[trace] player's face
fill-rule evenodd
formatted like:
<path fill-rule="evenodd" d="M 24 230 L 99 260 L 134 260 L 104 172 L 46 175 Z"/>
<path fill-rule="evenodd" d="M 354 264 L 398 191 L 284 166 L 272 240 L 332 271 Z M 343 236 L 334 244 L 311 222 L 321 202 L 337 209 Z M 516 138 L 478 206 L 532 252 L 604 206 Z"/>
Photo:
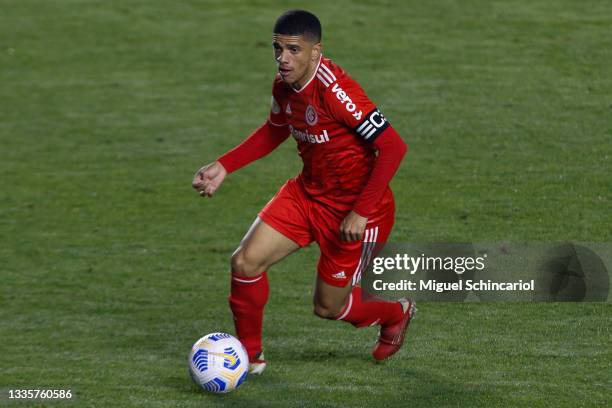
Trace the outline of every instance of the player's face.
<path fill-rule="evenodd" d="M 294 88 L 299 89 L 313 76 L 321 53 L 321 44 L 310 41 L 302 35 L 273 34 L 273 41 L 274 54 L 278 69 L 283 81 L 293 86 Z"/>

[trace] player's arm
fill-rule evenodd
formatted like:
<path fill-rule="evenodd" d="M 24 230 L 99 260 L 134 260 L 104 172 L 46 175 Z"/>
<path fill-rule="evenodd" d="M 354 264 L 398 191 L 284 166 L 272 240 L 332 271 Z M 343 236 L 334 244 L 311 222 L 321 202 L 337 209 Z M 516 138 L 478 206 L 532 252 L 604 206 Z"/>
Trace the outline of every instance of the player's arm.
<path fill-rule="evenodd" d="M 389 125 L 381 133 L 372 143 L 374 147 L 378 150 L 378 155 L 369 179 L 353 208 L 353 212 L 365 218 L 371 213 L 384 194 L 388 185 L 395 174 L 401 162 L 407 151 L 407 146 L 398 133 Z"/>
<path fill-rule="evenodd" d="M 361 240 L 367 224 L 368 217 L 384 194 L 389 183 L 396 172 L 403 158 L 407 151 L 407 146 L 396 131 L 390 125 L 372 142 L 378 151 L 378 156 L 376 162 L 369 179 L 354 206 L 353 209 L 343 221 L 340 230 L 341 238 L 346 241 L 350 241 Z"/>
<path fill-rule="evenodd" d="M 222 156 L 216 161 L 203 167 L 196 172 L 192 184 L 193 188 L 199 191 L 200 195 L 211 197 L 222 183 L 227 175 L 267 155 L 279 146 L 283 141 L 287 139 L 289 132 L 287 125 L 277 126 L 267 121 L 256 130 L 245 140 L 239 145 Z"/>
<path fill-rule="evenodd" d="M 279 126 L 274 125 L 267 121 L 256 130 L 245 140 L 239 145 L 222 156 L 218 160 L 229 174 L 265 156 L 277 148 L 280 144 L 286 140 L 289 134 L 289 130 L 287 125 Z"/>
<path fill-rule="evenodd" d="M 272 89 L 272 101 L 268 120 L 239 145 L 222 156 L 218 160 L 199 169 L 194 176 L 192 184 L 193 188 L 199 191 L 201 196 L 211 197 L 222 183 L 227 175 L 268 154 L 278 147 L 289 136 L 289 129 L 285 113 L 280 107 L 277 101 L 283 97 L 281 82 L 276 77 Z"/>
<path fill-rule="evenodd" d="M 379 110 L 370 100 L 358 84 L 349 77 L 344 77 L 330 85 L 325 95 L 326 106 L 334 118 L 354 130 L 356 136 L 366 143 L 371 143 L 374 148 L 378 150 L 378 156 L 371 174 L 352 210 L 343 221 L 340 228 L 341 239 L 348 241 L 362 240 L 368 217 L 384 194 L 390 181 L 396 172 L 399 165 L 407 150 L 407 146 Z"/>

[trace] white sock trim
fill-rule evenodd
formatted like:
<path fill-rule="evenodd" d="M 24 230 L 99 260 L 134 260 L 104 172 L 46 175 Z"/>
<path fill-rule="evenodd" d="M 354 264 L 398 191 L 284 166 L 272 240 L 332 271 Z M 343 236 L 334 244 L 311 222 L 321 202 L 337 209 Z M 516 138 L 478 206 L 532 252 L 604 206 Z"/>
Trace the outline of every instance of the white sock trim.
<path fill-rule="evenodd" d="M 252 278 L 242 279 L 235 276 L 232 276 L 232 280 L 235 280 L 236 282 L 243 283 L 254 283 L 258 281 L 263 278 L 263 274 L 261 274 L 261 275 L 255 278 Z"/>

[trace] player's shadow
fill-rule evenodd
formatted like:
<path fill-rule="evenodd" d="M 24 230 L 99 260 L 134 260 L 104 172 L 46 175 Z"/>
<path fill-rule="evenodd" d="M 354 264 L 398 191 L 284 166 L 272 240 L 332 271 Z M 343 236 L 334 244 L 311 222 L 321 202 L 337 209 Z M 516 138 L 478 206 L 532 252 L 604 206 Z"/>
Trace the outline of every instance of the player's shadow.
<path fill-rule="evenodd" d="M 462 407 L 474 405 L 474 401 L 498 401 L 502 403 L 504 399 L 504 394 L 495 393 L 493 388 L 468 382 L 459 382 L 438 375 L 424 368 L 420 369 L 401 366 L 411 364 L 406 356 L 397 356 L 393 359 L 378 364 L 362 353 L 354 352 L 329 351 L 316 356 L 310 354 L 308 359 L 304 353 L 295 353 L 292 359 L 277 356 L 275 367 L 267 370 L 262 376 L 249 376 L 241 388 L 254 387 L 283 395 L 277 404 L 288 403 L 288 406 L 326 406 L 329 396 L 335 393 L 333 383 L 326 389 L 327 383 L 321 384 L 322 380 L 316 376 L 312 376 L 314 388 L 319 390 L 317 395 L 313 395 L 307 400 L 299 400 L 305 396 L 301 392 L 290 398 L 292 388 L 302 389 L 304 384 L 291 384 L 286 377 L 286 367 L 299 366 L 304 369 L 303 365 L 306 360 L 314 366 L 333 366 L 350 368 L 350 375 L 346 375 L 336 394 L 342 391 L 343 387 L 363 387 L 358 404 L 353 396 L 347 396 L 346 406 L 370 406 L 403 407 L 409 405 L 414 407 L 429 406 Z M 189 400 L 193 398 L 200 399 L 205 406 L 264 407 L 259 390 L 251 393 L 241 389 L 227 394 L 211 394 L 205 393 L 191 381 L 187 373 L 183 377 L 175 373 L 164 380 L 164 385 L 172 388 Z M 383 393 L 369 393 L 367 389 L 380 386 L 387 391 Z M 384 379 L 393 378 L 392 385 Z M 313 366 L 313 373 L 318 369 Z M 351 384 L 353 378 L 356 384 Z"/>
<path fill-rule="evenodd" d="M 389 367 L 390 371 L 389 375 L 393 377 L 395 383 L 405 384 L 405 386 L 395 388 L 385 396 L 384 403 L 387 407 L 397 407 L 409 405 L 415 407 L 463 407 L 474 406 L 475 401 L 499 401 L 503 399 L 503 395 L 496 395 L 490 390 L 485 390 L 483 386 L 462 382 L 457 382 L 446 377 L 442 377 L 424 369 Z M 370 401 L 373 403 L 382 401 Z M 392 363 L 390 361 L 383 364 Z"/>
<path fill-rule="evenodd" d="M 293 387 L 284 376 L 282 370 L 276 371 L 270 370 L 261 376 L 251 376 L 242 387 L 257 387 L 286 395 L 276 403 L 291 406 L 326 406 L 332 393 L 337 402 L 337 394 L 350 385 L 351 377 L 355 376 L 362 382 L 373 375 L 382 377 L 392 376 L 394 386 L 380 386 L 385 389 L 384 393 L 368 393 L 369 385 L 364 385 L 358 401 L 352 396 L 347 396 L 344 406 L 379 406 L 383 404 L 387 407 L 403 407 L 407 406 L 418 407 L 460 407 L 473 406 L 475 401 L 503 401 L 503 395 L 493 395 L 492 390 L 485 390 L 483 386 L 460 383 L 436 375 L 426 370 L 419 370 L 410 368 L 402 369 L 395 367 L 388 367 L 376 373 L 372 373 L 372 364 L 364 361 L 360 373 L 352 366 L 352 375 L 344 378 L 346 382 L 335 392 L 332 384 L 328 390 L 318 384 L 313 384 L 319 391 L 305 400 L 303 394 L 289 396 Z M 240 390 L 227 394 L 207 394 L 185 380 L 181 382 L 174 378 L 170 384 L 183 393 L 200 398 L 208 406 L 259 407 L 270 406 L 262 402 L 258 392 L 253 393 L 241 392 L 247 390 Z M 304 385 L 295 384 L 299 388 Z M 356 384 L 356 388 L 361 386 Z"/>

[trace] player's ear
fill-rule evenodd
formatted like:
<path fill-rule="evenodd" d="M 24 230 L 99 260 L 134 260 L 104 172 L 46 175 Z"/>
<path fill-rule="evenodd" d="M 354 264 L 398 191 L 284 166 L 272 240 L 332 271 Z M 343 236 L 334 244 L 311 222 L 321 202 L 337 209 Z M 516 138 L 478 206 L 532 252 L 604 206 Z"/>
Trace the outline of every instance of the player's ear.
<path fill-rule="evenodd" d="M 321 55 L 322 47 L 320 42 L 319 42 L 315 44 L 314 43 L 311 53 L 311 57 L 312 61 L 317 61 Z"/>

